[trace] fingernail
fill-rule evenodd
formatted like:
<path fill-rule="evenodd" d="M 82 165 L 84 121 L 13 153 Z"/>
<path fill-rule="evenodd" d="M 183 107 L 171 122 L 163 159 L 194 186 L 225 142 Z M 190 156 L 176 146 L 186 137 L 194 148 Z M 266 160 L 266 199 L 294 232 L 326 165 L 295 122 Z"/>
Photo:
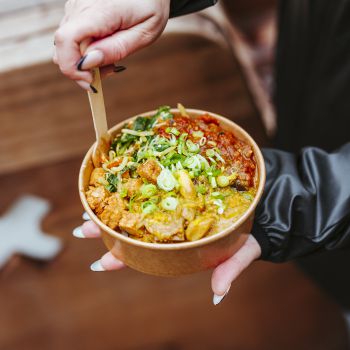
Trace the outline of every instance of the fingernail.
<path fill-rule="evenodd" d="M 117 72 L 121 72 L 127 69 L 126 68 L 125 66 L 115 66 L 113 70 L 114 72 L 119 73 Z"/>
<path fill-rule="evenodd" d="M 86 221 L 90 220 L 90 217 L 87 212 L 84 212 L 82 216 L 82 219 Z"/>
<path fill-rule="evenodd" d="M 90 87 L 93 93 L 97 93 L 99 91 L 91 84 L 90 83 Z"/>
<path fill-rule="evenodd" d="M 215 306 L 219 304 L 225 297 L 228 293 L 230 289 L 231 285 L 224 294 L 220 296 L 215 294 L 214 293 L 213 299 L 213 303 Z"/>
<path fill-rule="evenodd" d="M 85 90 L 88 91 L 93 92 L 93 89 L 92 89 L 90 84 L 87 82 L 83 80 L 79 80 L 75 82 L 77 83 L 77 84 Z"/>
<path fill-rule="evenodd" d="M 84 234 L 83 234 L 81 226 L 77 227 L 73 230 L 73 232 L 72 233 L 74 237 L 79 238 L 85 238 Z"/>
<path fill-rule="evenodd" d="M 102 265 L 101 262 L 101 260 L 99 260 L 95 261 L 92 265 L 91 263 L 90 269 L 95 272 L 98 272 L 105 271 L 105 270 Z"/>
<path fill-rule="evenodd" d="M 98 50 L 93 50 L 88 53 L 82 57 L 80 59 L 77 63 L 77 69 L 81 71 L 82 70 L 88 70 L 95 67 L 99 66 L 103 62 L 104 56 L 102 51 Z"/>

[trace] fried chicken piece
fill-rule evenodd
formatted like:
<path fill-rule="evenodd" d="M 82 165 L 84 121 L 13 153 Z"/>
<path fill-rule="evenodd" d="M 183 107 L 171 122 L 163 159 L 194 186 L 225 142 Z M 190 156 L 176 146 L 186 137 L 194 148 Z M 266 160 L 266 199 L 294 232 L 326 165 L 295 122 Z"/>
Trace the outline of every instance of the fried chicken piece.
<path fill-rule="evenodd" d="M 125 209 L 125 204 L 123 200 L 118 193 L 115 193 L 106 200 L 105 206 L 103 211 L 100 216 L 101 221 L 108 226 L 113 229 L 117 227 Z"/>
<path fill-rule="evenodd" d="M 136 179 L 130 178 L 124 185 L 127 191 L 128 196 L 131 197 L 138 192 L 143 183 L 142 179 L 138 178 Z"/>
<path fill-rule="evenodd" d="M 104 186 L 100 186 L 96 187 L 90 186 L 89 190 L 86 193 L 86 195 L 87 201 L 91 209 L 95 211 L 98 215 L 99 214 L 103 211 L 105 205 L 105 201 L 109 196 L 109 192 L 106 190 Z"/>
<path fill-rule="evenodd" d="M 139 165 L 137 169 L 137 173 L 143 178 L 144 178 L 150 182 L 156 184 L 158 175 L 160 174 L 161 170 L 161 168 L 155 160 L 151 159 L 149 159 L 144 163 Z"/>
<path fill-rule="evenodd" d="M 89 184 L 92 185 L 96 186 L 96 187 L 101 185 L 105 179 L 105 172 L 103 168 L 94 168 L 92 172 L 90 177 L 90 181 Z"/>
<path fill-rule="evenodd" d="M 143 226 L 142 218 L 141 214 L 124 211 L 121 219 L 119 222 L 119 227 L 123 230 L 135 236 L 142 236 L 143 234 L 142 226 Z"/>
<path fill-rule="evenodd" d="M 161 241 L 168 241 L 173 239 L 173 236 L 177 235 L 181 236 L 183 232 L 183 217 L 174 217 L 170 215 L 163 213 L 156 213 L 158 214 L 148 217 L 144 220 L 146 229 L 151 233 L 157 237 Z"/>

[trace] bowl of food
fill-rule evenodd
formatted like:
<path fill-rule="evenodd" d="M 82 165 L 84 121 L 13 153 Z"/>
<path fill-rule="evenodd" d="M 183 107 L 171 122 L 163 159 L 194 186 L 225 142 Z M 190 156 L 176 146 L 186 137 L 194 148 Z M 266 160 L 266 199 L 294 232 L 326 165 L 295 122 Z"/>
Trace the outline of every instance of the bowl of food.
<path fill-rule="evenodd" d="M 101 157 L 101 167 L 95 168 L 92 161 L 92 145 L 82 163 L 79 176 L 79 191 L 82 204 L 92 220 L 101 228 L 103 242 L 111 252 L 128 266 L 145 273 L 161 276 L 174 276 L 192 273 L 214 267 L 234 254 L 245 242 L 251 229 L 256 206 L 261 197 L 265 181 L 265 170 L 264 161 L 259 148 L 249 134 L 232 121 L 217 114 L 195 109 L 186 109 L 180 104 L 176 110 L 164 105 L 157 110 L 137 115 L 118 124 L 109 130 L 112 137 L 109 153 Z"/>

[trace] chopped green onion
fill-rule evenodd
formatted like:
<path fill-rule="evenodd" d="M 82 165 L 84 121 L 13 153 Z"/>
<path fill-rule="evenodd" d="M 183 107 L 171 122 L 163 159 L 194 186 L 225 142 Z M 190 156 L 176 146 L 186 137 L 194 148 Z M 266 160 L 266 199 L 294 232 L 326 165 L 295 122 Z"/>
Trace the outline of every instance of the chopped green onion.
<path fill-rule="evenodd" d="M 212 202 L 217 206 L 218 206 L 218 211 L 217 209 L 218 214 L 223 214 L 225 208 L 223 203 L 221 199 L 216 199 Z"/>
<path fill-rule="evenodd" d="M 152 131 L 137 131 L 129 129 L 123 129 L 120 131 L 124 134 L 128 134 L 130 135 L 142 137 L 143 136 L 150 136 L 154 135 L 154 132 Z"/>
<path fill-rule="evenodd" d="M 195 156 L 191 156 L 191 157 L 186 158 L 183 164 L 184 166 L 184 167 L 195 170 L 201 170 L 201 163 L 199 159 Z"/>
<path fill-rule="evenodd" d="M 201 146 L 205 145 L 206 141 L 207 141 L 206 137 L 202 137 L 199 142 L 200 147 Z"/>
<path fill-rule="evenodd" d="M 220 199 L 222 200 L 226 197 L 220 192 L 213 192 L 212 191 L 211 196 L 216 199 Z"/>
<path fill-rule="evenodd" d="M 212 149 L 207 149 L 206 151 L 206 155 L 209 157 L 213 157 L 215 155 L 215 151 Z"/>
<path fill-rule="evenodd" d="M 125 198 L 127 195 L 127 188 L 124 186 L 122 186 L 120 191 L 119 192 L 120 197 Z"/>
<path fill-rule="evenodd" d="M 207 190 L 206 186 L 202 185 L 197 185 L 196 188 L 197 193 L 204 194 L 208 191 Z"/>
<path fill-rule="evenodd" d="M 106 180 L 108 181 L 108 185 L 105 186 L 106 189 L 110 192 L 116 192 L 119 180 L 117 176 L 113 174 L 109 173 L 107 173 L 106 176 Z"/>
<path fill-rule="evenodd" d="M 177 185 L 177 182 L 175 178 L 170 170 L 165 168 L 161 172 L 158 176 L 157 179 L 157 183 L 159 187 L 160 188 L 168 192 L 173 190 Z"/>
<path fill-rule="evenodd" d="M 220 161 L 223 163 L 225 163 L 225 161 L 218 152 L 215 152 L 215 157 Z"/>
<path fill-rule="evenodd" d="M 168 106 L 163 106 L 159 107 L 155 116 L 156 117 L 160 117 L 164 120 L 171 119 L 173 118 L 173 114 L 170 111 L 171 108 Z"/>
<path fill-rule="evenodd" d="M 209 169 L 210 167 L 209 163 L 208 162 L 203 156 L 198 154 L 198 155 L 195 156 L 199 159 L 199 160 L 201 164 L 202 169 L 205 170 Z"/>
<path fill-rule="evenodd" d="M 217 182 L 218 186 L 223 187 L 225 187 L 229 185 L 230 181 L 229 177 L 222 175 L 221 175 L 217 177 Z"/>
<path fill-rule="evenodd" d="M 176 136 L 180 135 L 180 131 L 174 127 L 171 128 L 167 128 L 166 130 L 167 132 L 172 134 Z M 167 130 L 169 129 L 169 131 Z"/>
<path fill-rule="evenodd" d="M 200 149 L 198 145 L 194 143 L 190 140 L 188 140 L 186 141 L 186 145 L 187 147 L 189 152 L 194 153 L 198 153 Z"/>
<path fill-rule="evenodd" d="M 210 145 L 215 147 L 217 145 L 215 141 L 208 141 L 207 143 Z"/>
<path fill-rule="evenodd" d="M 193 137 L 198 138 L 202 138 L 204 135 L 205 134 L 201 131 L 194 131 L 192 134 Z"/>
<path fill-rule="evenodd" d="M 170 140 L 168 140 L 168 141 L 171 146 L 175 146 L 177 144 L 177 140 L 175 136 L 172 134 Z"/>
<path fill-rule="evenodd" d="M 209 178 L 210 184 L 212 188 L 216 188 L 217 186 L 216 180 L 215 177 L 211 176 Z"/>
<path fill-rule="evenodd" d="M 173 151 L 176 147 L 174 146 L 172 147 L 170 147 L 161 152 L 154 152 L 154 156 L 159 157 L 165 156 L 164 155 L 169 153 Z"/>
<path fill-rule="evenodd" d="M 140 189 L 141 194 L 143 198 L 149 198 L 155 195 L 157 192 L 158 191 L 156 186 L 152 184 L 143 184 Z"/>
<path fill-rule="evenodd" d="M 153 212 L 158 209 L 156 204 L 154 202 L 150 201 L 146 201 L 141 204 L 141 209 L 144 214 L 149 214 Z"/>
<path fill-rule="evenodd" d="M 176 209 L 178 204 L 178 199 L 173 197 L 167 197 L 163 199 L 161 203 L 161 206 L 166 210 L 172 211 Z"/>
<path fill-rule="evenodd" d="M 188 133 L 182 133 L 180 137 L 179 138 L 180 141 L 185 141 L 188 135 Z"/>
<path fill-rule="evenodd" d="M 112 193 L 115 192 L 116 192 L 116 190 L 115 186 L 114 186 L 110 184 L 106 185 L 105 187 L 108 191 Z"/>

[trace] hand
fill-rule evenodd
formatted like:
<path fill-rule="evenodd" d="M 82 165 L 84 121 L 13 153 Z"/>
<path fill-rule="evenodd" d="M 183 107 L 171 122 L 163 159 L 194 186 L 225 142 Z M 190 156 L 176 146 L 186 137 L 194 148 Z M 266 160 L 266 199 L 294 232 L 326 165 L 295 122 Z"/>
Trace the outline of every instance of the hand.
<path fill-rule="evenodd" d="M 110 70 L 113 64 L 139 49 L 151 44 L 163 32 L 169 16 L 170 0 L 68 0 L 65 6 L 65 14 L 55 35 L 55 49 L 53 60 L 59 67 L 63 74 L 74 80 L 84 89 L 91 90 L 90 85 L 93 79 L 90 70 L 95 67 L 105 67 Z M 85 51 L 85 55 L 81 58 L 80 45 L 83 41 L 90 42 Z"/>
<path fill-rule="evenodd" d="M 230 258 L 215 268 L 212 275 L 212 282 L 211 284 L 214 295 L 213 302 L 216 306 L 220 302 L 228 292 L 232 283 L 240 274 L 247 267 L 255 260 L 259 258 L 261 254 L 261 249 L 255 238 L 251 235 L 249 235 L 247 240 L 238 252 L 237 252 Z M 94 271 L 118 270 L 126 266 L 121 261 L 117 259 L 108 251 L 102 258 L 91 265 L 91 269 Z M 80 238 L 98 238 L 101 234 L 99 227 L 91 221 L 86 221 L 84 224 L 73 231 L 73 236 Z M 84 214 L 83 218 L 88 219 L 88 216 Z"/>

